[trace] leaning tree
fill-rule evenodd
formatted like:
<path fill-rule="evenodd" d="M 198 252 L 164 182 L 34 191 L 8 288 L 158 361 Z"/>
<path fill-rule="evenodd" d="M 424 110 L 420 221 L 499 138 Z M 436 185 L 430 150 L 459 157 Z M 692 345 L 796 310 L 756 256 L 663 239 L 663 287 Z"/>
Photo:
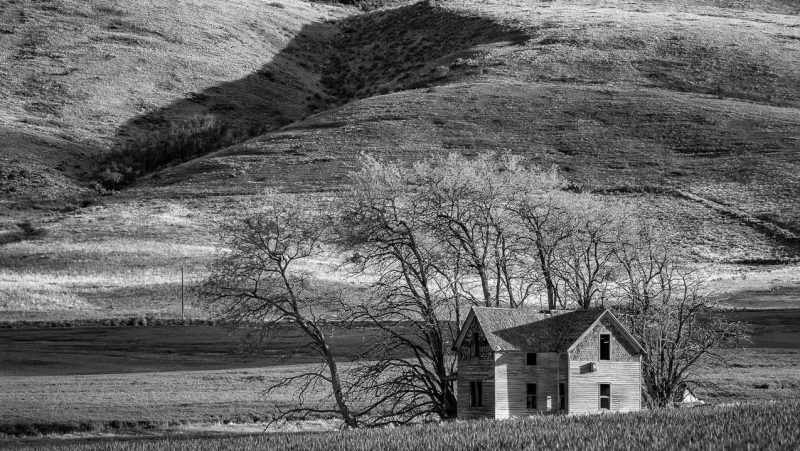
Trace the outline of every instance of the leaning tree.
<path fill-rule="evenodd" d="M 320 258 L 331 229 L 332 217 L 324 206 L 316 205 L 312 208 L 297 200 L 270 193 L 260 200 L 266 205 L 259 211 L 221 226 L 218 250 L 210 269 L 210 274 L 202 286 L 202 296 L 207 307 L 220 318 L 236 327 L 245 329 L 261 339 L 285 332 L 289 328 L 302 334 L 308 341 L 308 347 L 319 356 L 322 366 L 283 380 L 268 390 L 290 386 L 297 391 L 299 402 L 280 416 L 303 416 L 334 413 L 340 416 L 346 425 L 352 427 L 358 426 L 358 414 L 353 411 L 349 402 L 351 388 L 346 382 L 331 346 L 326 325 L 344 311 L 340 293 L 315 281 L 308 264 Z M 331 393 L 333 407 L 317 402 L 307 404 L 305 396 L 319 391 Z"/>

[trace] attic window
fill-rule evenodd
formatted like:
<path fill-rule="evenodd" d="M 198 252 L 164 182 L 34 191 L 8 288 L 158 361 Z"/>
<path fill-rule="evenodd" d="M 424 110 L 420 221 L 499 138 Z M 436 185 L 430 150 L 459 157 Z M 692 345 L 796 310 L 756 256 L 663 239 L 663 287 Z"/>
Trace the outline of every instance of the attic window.
<path fill-rule="evenodd" d="M 473 338 L 474 354 L 476 357 L 480 355 L 480 333 L 478 332 L 474 332 L 473 334 Z"/>
<path fill-rule="evenodd" d="M 599 360 L 610 360 L 610 334 L 600 334 L 600 355 Z"/>
<path fill-rule="evenodd" d="M 529 365 L 537 365 L 537 353 L 527 353 L 526 356 L 526 364 Z"/>

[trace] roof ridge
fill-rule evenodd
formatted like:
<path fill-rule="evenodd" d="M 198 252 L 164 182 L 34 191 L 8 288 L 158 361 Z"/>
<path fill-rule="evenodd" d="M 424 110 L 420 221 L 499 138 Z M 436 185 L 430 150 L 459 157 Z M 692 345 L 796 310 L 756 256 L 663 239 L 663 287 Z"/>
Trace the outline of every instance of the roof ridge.
<path fill-rule="evenodd" d="M 474 306 L 472 310 L 475 317 L 492 349 L 497 351 L 502 350 L 519 350 L 528 349 L 542 352 L 560 349 L 564 344 L 568 345 L 582 334 L 585 330 L 609 309 L 605 308 L 564 311 L 555 314 L 551 311 L 538 311 L 526 308 L 517 308 Z"/>

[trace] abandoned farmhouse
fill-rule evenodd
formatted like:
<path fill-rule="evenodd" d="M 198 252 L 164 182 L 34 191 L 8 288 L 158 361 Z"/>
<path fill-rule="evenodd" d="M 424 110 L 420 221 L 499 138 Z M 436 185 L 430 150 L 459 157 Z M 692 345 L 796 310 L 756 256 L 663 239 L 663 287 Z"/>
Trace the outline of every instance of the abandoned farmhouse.
<path fill-rule="evenodd" d="M 543 313 L 522 309 L 475 308 L 470 311 L 453 347 L 457 354 L 457 380 L 458 418 L 503 418 L 549 413 L 573 414 L 639 410 L 641 406 L 641 347 L 609 310 L 595 310 L 575 311 L 557 314 Z"/>

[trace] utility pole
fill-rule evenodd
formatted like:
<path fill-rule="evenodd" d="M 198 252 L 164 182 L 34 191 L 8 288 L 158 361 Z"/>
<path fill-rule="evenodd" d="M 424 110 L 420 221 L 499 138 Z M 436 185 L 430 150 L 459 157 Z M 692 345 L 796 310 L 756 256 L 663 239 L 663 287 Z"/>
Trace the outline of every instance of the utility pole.
<path fill-rule="evenodd" d="M 184 307 L 184 268 L 185 267 L 181 266 L 181 315 L 183 320 L 185 320 Z"/>

